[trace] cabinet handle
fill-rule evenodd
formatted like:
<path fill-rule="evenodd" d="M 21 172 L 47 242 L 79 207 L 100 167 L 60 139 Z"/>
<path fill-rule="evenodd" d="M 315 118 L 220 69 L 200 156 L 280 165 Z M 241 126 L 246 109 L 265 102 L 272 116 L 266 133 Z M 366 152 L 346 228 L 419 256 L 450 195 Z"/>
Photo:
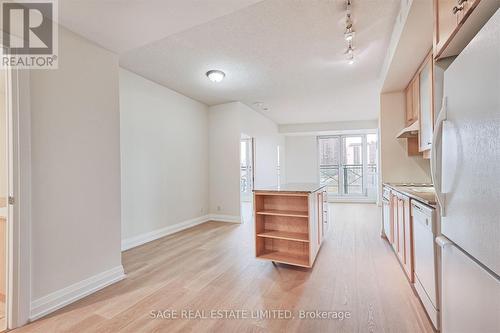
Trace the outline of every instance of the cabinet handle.
<path fill-rule="evenodd" d="M 457 14 L 460 11 L 464 9 L 463 5 L 459 5 L 461 6 L 454 6 L 452 12 L 453 10 L 453 14 Z"/>

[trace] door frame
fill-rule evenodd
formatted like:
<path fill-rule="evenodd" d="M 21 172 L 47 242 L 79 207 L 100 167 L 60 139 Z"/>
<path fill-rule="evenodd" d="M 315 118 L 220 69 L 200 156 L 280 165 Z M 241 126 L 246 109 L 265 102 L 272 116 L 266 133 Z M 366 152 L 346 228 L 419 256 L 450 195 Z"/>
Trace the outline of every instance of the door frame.
<path fill-rule="evenodd" d="M 241 145 L 242 141 L 246 140 L 250 141 L 249 142 L 248 146 L 250 146 L 251 150 L 247 157 L 250 156 L 251 160 L 251 186 L 250 201 L 252 208 L 254 204 L 253 194 L 253 190 L 255 187 L 255 156 L 256 158 L 255 149 L 256 147 L 255 142 L 255 138 L 248 135 L 244 133 L 240 133 L 239 146 L 239 159 L 238 164 L 240 167 L 239 174 L 239 178 L 241 178 Z M 238 181 L 239 187 L 239 199 L 240 223 L 244 222 L 243 216 L 242 205 L 242 198 L 241 185 Z M 253 212 L 253 207 L 251 211 Z"/>
<path fill-rule="evenodd" d="M 247 164 L 247 168 L 249 167 L 250 167 L 250 190 L 252 191 L 254 187 L 254 155 L 253 138 L 249 137 L 247 138 L 242 138 L 240 139 L 240 144 L 242 143 L 241 142 L 245 142 L 246 146 L 249 148 L 246 152 L 246 156 L 245 158 L 250 161 L 250 165 Z M 241 158 L 241 145 L 240 147 L 240 160 Z M 247 173 L 248 173 L 248 169 L 247 169 Z M 241 159 L 240 162 L 241 164 Z"/>
<path fill-rule="evenodd" d="M 21 70 L 14 68 L 6 68 L 7 76 L 6 95 L 9 132 L 8 136 L 9 172 L 8 189 L 9 195 L 14 201 L 9 203 L 8 207 L 7 268 L 6 310 L 7 329 L 13 329 L 29 322 L 31 297 L 31 123 L 30 100 L 30 70 Z"/>

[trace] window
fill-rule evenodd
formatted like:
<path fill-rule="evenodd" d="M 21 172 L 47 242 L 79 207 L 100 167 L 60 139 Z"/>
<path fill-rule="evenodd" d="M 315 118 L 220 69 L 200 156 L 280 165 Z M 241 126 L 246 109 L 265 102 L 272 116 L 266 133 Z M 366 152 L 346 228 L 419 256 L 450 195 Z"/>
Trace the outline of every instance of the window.
<path fill-rule="evenodd" d="M 320 182 L 326 185 L 329 193 L 334 196 L 355 197 L 360 197 L 372 199 L 376 199 L 377 177 L 378 141 L 375 133 L 367 134 L 327 136 L 318 137 L 319 164 Z"/>

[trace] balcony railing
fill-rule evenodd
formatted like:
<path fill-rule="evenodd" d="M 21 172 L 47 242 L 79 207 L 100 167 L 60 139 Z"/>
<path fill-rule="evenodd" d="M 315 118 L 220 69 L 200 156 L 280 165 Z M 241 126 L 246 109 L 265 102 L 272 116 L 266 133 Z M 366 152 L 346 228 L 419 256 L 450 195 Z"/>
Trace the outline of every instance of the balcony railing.
<path fill-rule="evenodd" d="M 363 164 L 352 164 L 350 165 L 343 165 L 340 167 L 337 165 L 324 165 L 320 166 L 320 183 L 327 185 L 328 192 L 335 195 L 366 195 L 367 191 L 363 187 Z M 375 164 L 367 164 L 366 187 L 373 187 L 376 185 L 377 173 Z"/>

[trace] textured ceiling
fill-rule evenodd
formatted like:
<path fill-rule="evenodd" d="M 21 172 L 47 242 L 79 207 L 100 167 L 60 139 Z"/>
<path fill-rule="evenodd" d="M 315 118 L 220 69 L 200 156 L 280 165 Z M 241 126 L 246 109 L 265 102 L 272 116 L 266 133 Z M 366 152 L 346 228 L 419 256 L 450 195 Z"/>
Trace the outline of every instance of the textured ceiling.
<path fill-rule="evenodd" d="M 161 33 L 147 25 L 141 24 L 126 28 L 117 36 L 116 32 L 127 16 L 134 21 L 144 21 L 146 12 L 137 8 L 143 1 L 103 1 L 111 12 L 113 5 L 120 8 L 120 19 L 96 24 L 94 36 L 86 30 L 85 36 L 108 48 L 120 53 L 121 66 L 190 97 L 210 105 L 233 101 L 240 101 L 254 108 L 254 102 L 263 102 L 270 110 L 262 113 L 280 124 L 311 122 L 364 120 L 377 118 L 379 89 L 377 81 L 400 0 L 353 0 L 354 25 L 356 32 L 355 45 L 356 62 L 352 65 L 347 64 L 344 54 L 345 44 L 343 39 L 344 19 L 344 0 L 320 0 L 204 1 L 186 1 L 192 5 L 183 5 L 178 17 L 193 15 L 183 27 L 181 23 L 174 27 L 168 27 Z M 171 1 L 150 1 L 150 6 L 159 6 L 151 17 L 152 25 L 156 27 L 160 11 L 170 8 L 163 15 L 170 17 L 178 11 Z M 218 84 L 211 83 L 203 74 L 210 69 L 220 69 L 226 72 L 226 79 Z M 67 7 L 62 13 L 62 20 L 71 29 L 71 19 L 63 14 L 76 11 Z M 214 15 L 202 21 L 199 14 L 205 11 Z M 233 5 L 207 11 L 207 6 L 217 7 L 223 3 Z M 73 30 L 80 33 L 83 27 L 73 22 Z M 148 36 L 147 40 L 138 38 L 141 34 Z M 130 29 L 137 30 L 127 36 Z M 163 32 L 165 38 L 158 38 Z M 200 7 L 192 6 L 196 2 Z M 90 8 L 85 13 L 90 15 Z M 101 35 L 99 31 L 108 32 Z"/>
<path fill-rule="evenodd" d="M 119 53 L 148 44 L 152 42 L 231 13 L 262 0 L 59 0 L 59 20 L 61 24 L 104 47 L 115 52 Z"/>

